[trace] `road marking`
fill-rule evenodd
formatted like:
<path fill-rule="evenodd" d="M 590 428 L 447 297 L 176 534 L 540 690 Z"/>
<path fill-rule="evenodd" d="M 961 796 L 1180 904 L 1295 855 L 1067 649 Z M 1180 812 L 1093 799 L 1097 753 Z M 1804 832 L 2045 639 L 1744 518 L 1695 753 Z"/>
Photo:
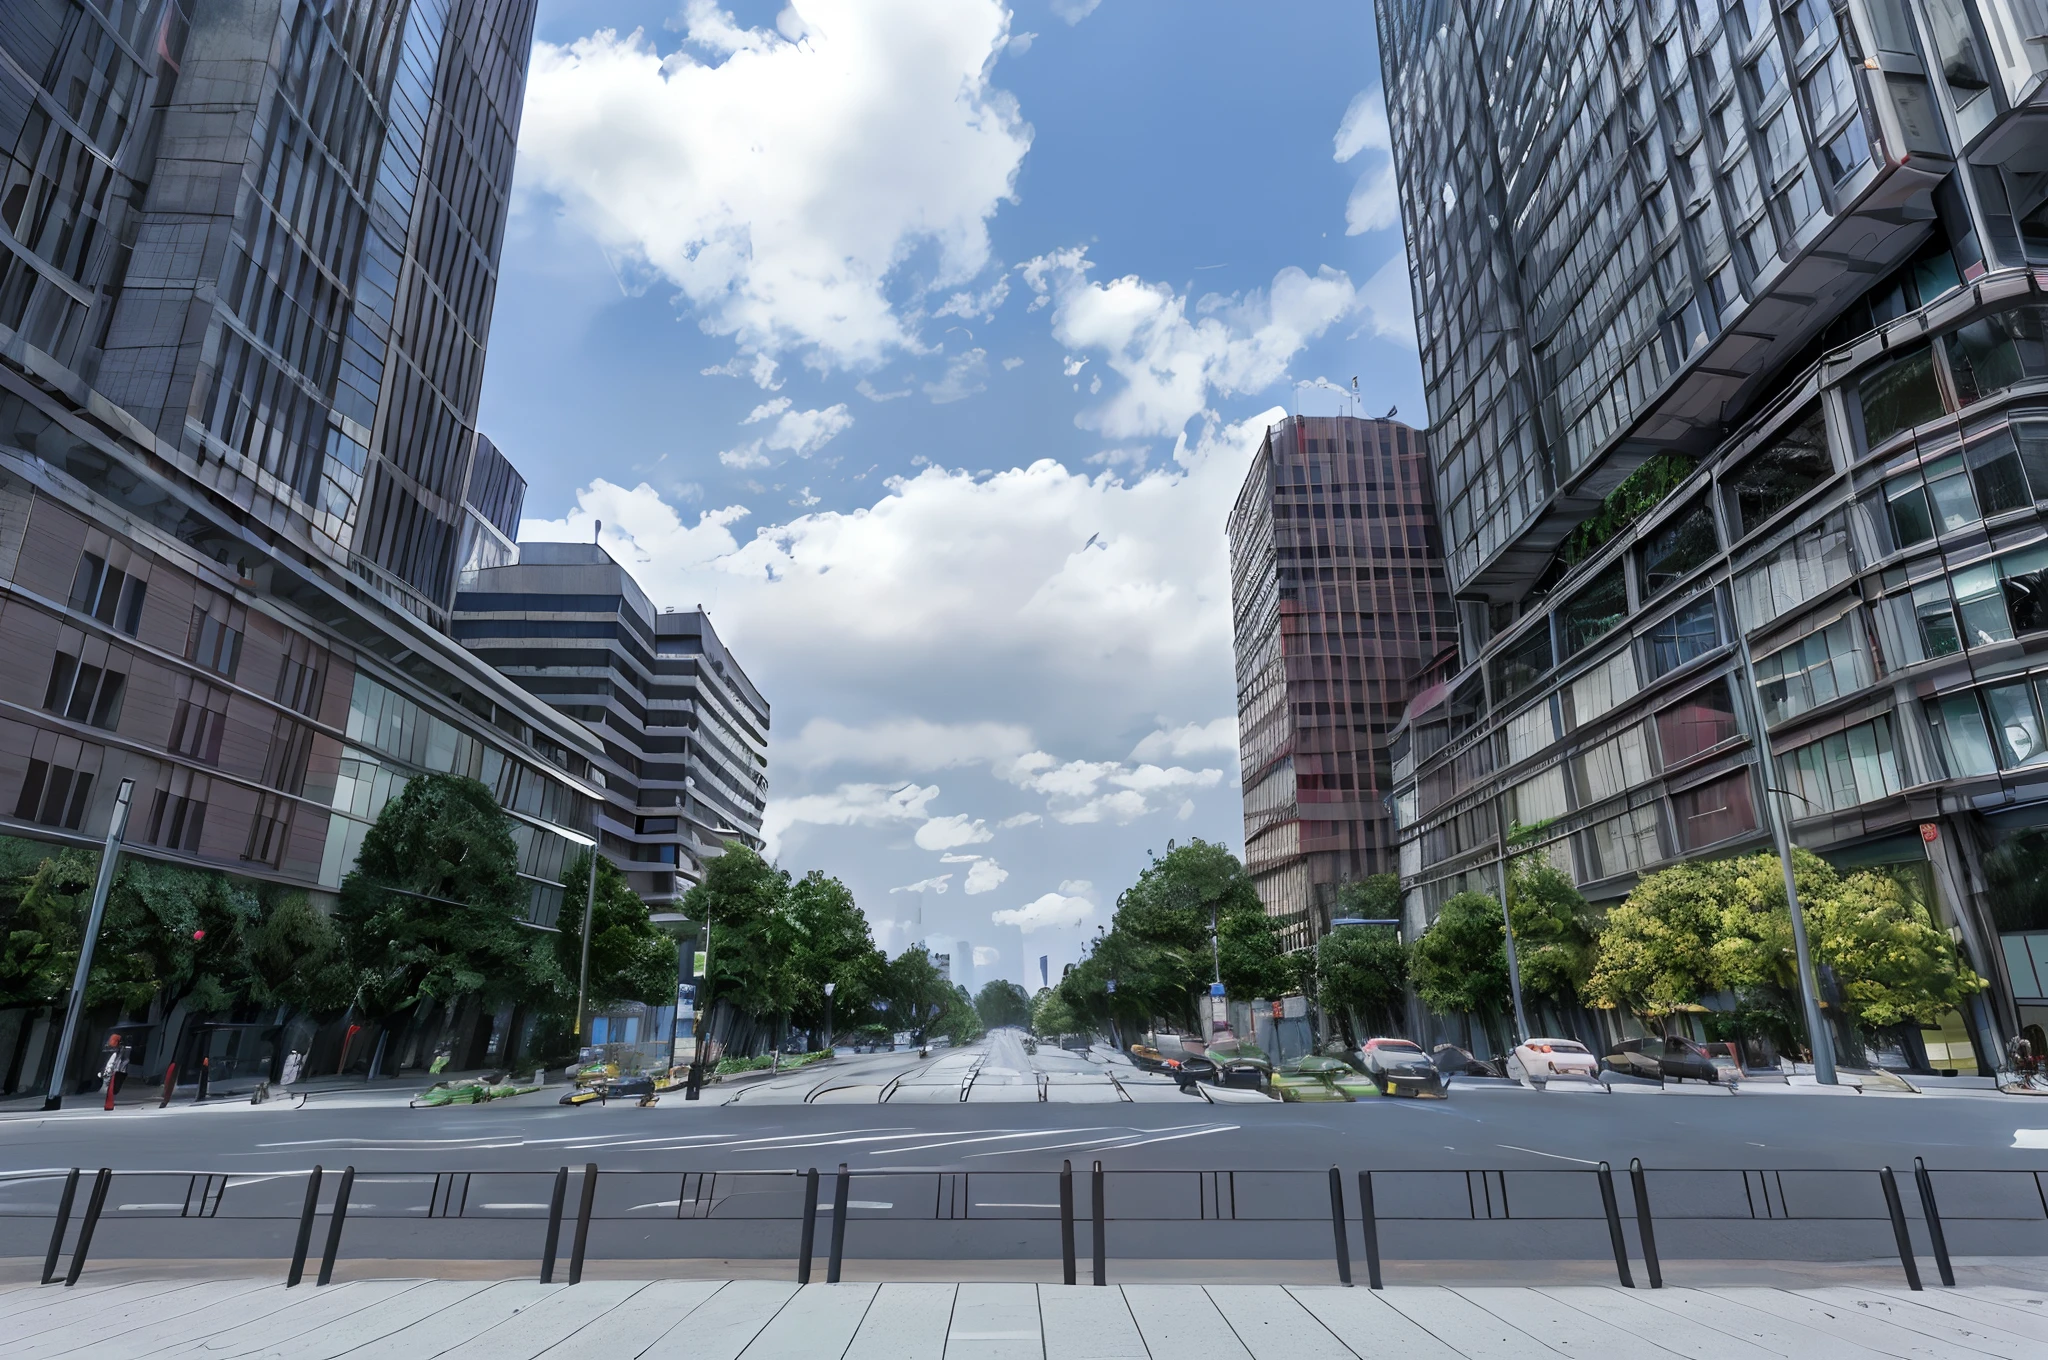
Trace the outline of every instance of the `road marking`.
<path fill-rule="evenodd" d="M 1197 1129 L 1189 1132 L 1177 1133 L 1167 1136 L 1120 1143 L 1105 1148 L 1102 1150 L 1119 1150 L 1163 1142 L 1208 1135 L 1228 1131 L 1233 1131 L 1239 1127 L 1232 1125 Z"/>
<path fill-rule="evenodd" d="M 542 1209 L 551 1208 L 549 1204 L 535 1202 L 531 1203 L 511 1202 L 493 1202 L 480 1205 L 482 1210 L 519 1210 Z"/>
<path fill-rule="evenodd" d="M 1520 1151 L 1534 1155 L 1572 1162 L 1589 1166 L 1597 1166 L 1601 1164 L 1596 1160 L 1574 1157 L 1513 1145 L 1498 1144 L 1497 1146 L 1510 1150 Z"/>
<path fill-rule="evenodd" d="M 975 1202 L 972 1207 L 983 1208 L 1019 1208 L 1052 1209 L 1061 1208 L 1058 1203 L 998 1202 Z"/>
<path fill-rule="evenodd" d="M 2012 1146 L 2016 1149 L 2039 1149 L 2048 1148 L 2048 1129 L 2015 1129 Z"/>
<path fill-rule="evenodd" d="M 1101 1132 L 1114 1126 L 1080 1126 L 1082 1127 L 1002 1133 L 984 1136 L 948 1140 L 895 1149 L 881 1149 L 868 1152 L 869 1156 L 895 1155 L 937 1148 L 993 1141 L 1002 1141 L 1039 1136 L 1055 1136 L 1072 1133 Z"/>
<path fill-rule="evenodd" d="M 182 1210 L 187 1206 L 182 1202 L 175 1203 L 149 1203 L 121 1204 L 117 1206 L 119 1212 Z"/>

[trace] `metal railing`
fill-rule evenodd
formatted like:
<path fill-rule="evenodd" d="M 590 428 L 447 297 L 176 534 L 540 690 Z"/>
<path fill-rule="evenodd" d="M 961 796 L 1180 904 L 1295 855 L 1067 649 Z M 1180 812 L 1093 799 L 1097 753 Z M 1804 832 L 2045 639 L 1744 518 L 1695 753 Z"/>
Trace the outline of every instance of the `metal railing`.
<path fill-rule="evenodd" d="M 328 1219 L 315 1283 L 331 1282 L 350 1220 L 544 1222 L 537 1267 L 541 1283 L 554 1281 L 564 1227 L 571 1229 L 567 1283 L 581 1282 L 594 1225 L 604 1223 L 791 1224 L 798 1283 L 812 1279 L 819 1213 L 830 1212 L 826 1281 L 840 1281 L 852 1224 L 881 1251 L 883 1223 L 1057 1223 L 1063 1281 L 1077 1282 L 1079 1220 L 1089 1222 L 1092 1283 L 1107 1284 L 1110 1224 L 1328 1224 L 1338 1282 L 1353 1284 L 1351 1236 L 1355 1223 L 1371 1288 L 1383 1287 L 1384 1235 L 1464 1223 L 1497 1233 L 1506 1225 L 1602 1227 L 1620 1285 L 1635 1288 L 1634 1259 L 1639 1255 L 1651 1289 L 1664 1286 L 1659 1229 L 1724 1234 L 1730 1225 L 1888 1225 L 1909 1288 L 1923 1288 L 1906 1202 L 1892 1169 L 1647 1168 L 1634 1159 L 1621 1182 L 1607 1162 L 1583 1168 L 1358 1170 L 1354 1211 L 1341 1170 L 1108 1170 L 1094 1161 L 1081 1208 L 1071 1161 L 1056 1171 L 853 1171 L 841 1163 L 823 1204 L 819 1169 L 726 1171 L 607 1169 L 390 1171 L 324 1168 L 268 1173 L 96 1170 L 74 1227 L 83 1170 L 0 1175 L 0 1217 L 51 1218 L 41 1282 L 77 1283 L 110 1205 L 120 1220 L 219 1220 L 294 1224 L 286 1284 L 302 1283 L 320 1217 Z M 1912 1174 L 1921 1224 L 1942 1285 L 1955 1284 L 1948 1230 L 1962 1226 L 2048 1224 L 2048 1170 L 1930 1169 L 1916 1156 Z M 54 1205 L 20 1192 L 54 1187 Z M 1760 1229 L 1735 1250 L 1753 1258 Z"/>

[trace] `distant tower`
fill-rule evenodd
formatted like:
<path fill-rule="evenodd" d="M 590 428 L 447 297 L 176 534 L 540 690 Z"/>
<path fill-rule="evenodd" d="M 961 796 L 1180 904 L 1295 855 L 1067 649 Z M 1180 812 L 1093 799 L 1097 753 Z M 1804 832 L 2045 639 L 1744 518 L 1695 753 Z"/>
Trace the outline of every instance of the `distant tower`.
<path fill-rule="evenodd" d="M 954 982 L 968 988 L 971 993 L 975 990 L 977 983 L 977 971 L 974 948 L 968 940 L 958 940 L 955 946 L 953 956 L 957 961 L 954 972 Z"/>

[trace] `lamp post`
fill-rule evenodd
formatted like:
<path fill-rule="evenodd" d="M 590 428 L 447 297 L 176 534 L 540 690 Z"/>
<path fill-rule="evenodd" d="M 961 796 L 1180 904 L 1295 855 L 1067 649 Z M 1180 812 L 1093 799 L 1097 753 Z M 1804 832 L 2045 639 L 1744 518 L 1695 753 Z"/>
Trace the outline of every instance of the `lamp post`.
<path fill-rule="evenodd" d="M 828 981 L 823 984 L 823 993 L 826 1001 L 824 1031 L 823 1037 L 824 1045 L 828 1051 L 834 1047 L 832 1019 L 833 1009 L 833 996 L 836 989 L 836 982 Z"/>
<path fill-rule="evenodd" d="M 580 1050 L 586 1022 L 586 1005 L 591 933 L 597 877 L 597 862 L 599 853 L 598 828 L 594 817 L 593 827 L 594 838 L 590 848 L 590 860 L 585 907 L 582 924 L 577 1008 L 574 1033 Z"/>
<path fill-rule="evenodd" d="M 44 1109 L 50 1111 L 60 1109 L 68 1062 L 82 1019 L 87 985 L 96 945 L 129 815 L 134 780 L 124 778 L 119 785 L 100 862 L 88 919 L 79 954 L 65 1020 L 51 1073 Z"/>

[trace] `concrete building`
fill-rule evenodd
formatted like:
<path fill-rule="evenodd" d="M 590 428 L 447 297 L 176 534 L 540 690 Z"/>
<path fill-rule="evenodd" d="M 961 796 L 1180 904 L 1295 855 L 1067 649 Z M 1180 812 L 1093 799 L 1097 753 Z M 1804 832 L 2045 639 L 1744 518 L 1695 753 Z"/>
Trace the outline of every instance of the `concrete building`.
<path fill-rule="evenodd" d="M 475 655 L 536 697 L 587 726 L 603 748 L 595 763 L 605 777 L 600 836 L 605 853 L 626 872 L 636 891 L 659 911 L 701 878 L 704 861 L 733 839 L 760 849 L 767 780 L 768 705 L 700 611 L 658 610 L 626 569 L 593 543 L 523 543 L 515 563 L 472 570 L 462 577 L 453 620 L 454 635 Z"/>
<path fill-rule="evenodd" d="M 1294 417 L 1268 431 L 1229 520 L 1246 861 L 1268 913 L 1287 919 L 1293 947 L 1311 945 L 1329 926 L 1343 882 L 1396 869 L 1388 741 L 1427 667 L 1454 643 L 1454 624 L 1434 512 L 1424 436 L 1404 423 L 1347 417 Z"/>
<path fill-rule="evenodd" d="M 1890 1035 L 1891 1060 L 1970 1071 L 2020 1025 L 2048 1023 L 2048 888 L 2034 868 L 2048 844 L 2040 669 L 2048 667 L 2048 522 L 2048 287 L 2041 167 L 2048 164 L 2044 11 L 2016 0 L 1657 0 L 1558 7 L 1511 0 L 1484 17 L 1443 0 L 1378 5 L 1382 63 L 1432 421 L 1431 457 L 1460 611 L 1463 668 L 1412 715 L 1396 754 L 1403 885 L 1413 929 L 1461 887 L 1496 891 L 1507 834 L 1569 871 L 1594 903 L 1617 901 L 1643 873 L 1686 858 L 1768 848 L 1770 817 L 1788 817 L 1794 839 L 1845 867 L 1887 867 L 1929 902 L 1993 991 L 1934 1028 Z M 1772 750 L 1788 800 L 1759 771 L 1759 744 Z"/>
<path fill-rule="evenodd" d="M 0 830 L 54 842 L 98 843 L 122 779 L 136 781 L 130 852 L 331 893 L 385 801 L 419 771 L 464 772 L 492 785 L 516 825 L 533 925 L 554 921 L 565 854 L 590 838 L 600 747 L 589 733 L 471 657 L 444 632 L 460 552 L 511 533 L 520 486 L 509 466 L 473 434 L 531 30 L 533 0 L 358 0 L 354 3 L 14 0 L 0 10 L 0 493 Z M 495 1026 L 450 1015 L 459 1066 L 482 1060 Z M 168 1022 L 138 1066 L 160 1071 Z"/>

